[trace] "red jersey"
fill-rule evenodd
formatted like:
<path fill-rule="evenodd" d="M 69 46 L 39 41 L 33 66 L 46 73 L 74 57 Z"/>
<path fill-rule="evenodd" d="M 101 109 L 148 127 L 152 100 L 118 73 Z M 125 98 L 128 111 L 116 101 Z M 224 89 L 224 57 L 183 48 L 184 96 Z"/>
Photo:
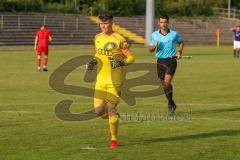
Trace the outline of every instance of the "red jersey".
<path fill-rule="evenodd" d="M 44 29 L 40 30 L 42 29 L 38 30 L 36 33 L 37 38 L 38 36 L 38 48 L 39 46 L 44 47 L 48 47 L 49 36 L 50 37 L 51 36 L 51 32 L 50 32 L 46 29 Z"/>

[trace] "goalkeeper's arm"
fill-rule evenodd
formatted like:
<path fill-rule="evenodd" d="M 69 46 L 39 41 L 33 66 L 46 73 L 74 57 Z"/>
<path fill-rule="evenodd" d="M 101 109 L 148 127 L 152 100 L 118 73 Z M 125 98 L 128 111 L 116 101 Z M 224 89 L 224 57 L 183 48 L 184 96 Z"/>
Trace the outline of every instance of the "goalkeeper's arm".
<path fill-rule="evenodd" d="M 128 65 L 134 63 L 135 59 L 131 51 L 130 45 L 128 43 L 123 47 L 122 48 L 122 52 L 123 54 L 126 58 L 124 62 L 125 62 L 125 65 Z"/>
<path fill-rule="evenodd" d="M 130 52 L 127 56 L 126 60 L 124 61 L 125 65 L 129 65 L 133 63 L 134 63 L 135 59 L 133 55 L 132 55 Z"/>
<path fill-rule="evenodd" d="M 112 69 L 114 69 L 118 67 L 129 65 L 133 63 L 135 59 L 134 60 L 134 56 L 130 53 L 126 56 L 126 59 L 124 60 L 116 61 L 118 60 L 110 59 L 110 64 Z"/>

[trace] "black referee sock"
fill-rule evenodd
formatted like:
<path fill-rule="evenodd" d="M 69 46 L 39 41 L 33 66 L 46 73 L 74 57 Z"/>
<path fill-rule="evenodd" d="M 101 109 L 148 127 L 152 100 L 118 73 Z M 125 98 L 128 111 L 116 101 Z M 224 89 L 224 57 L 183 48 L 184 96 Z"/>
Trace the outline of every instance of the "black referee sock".
<path fill-rule="evenodd" d="M 171 84 L 167 84 L 164 88 L 164 91 L 169 103 L 171 104 L 173 101 L 172 96 L 173 98 L 173 88 Z"/>
<path fill-rule="evenodd" d="M 240 55 L 240 51 L 238 49 L 237 54 L 238 59 Z"/>

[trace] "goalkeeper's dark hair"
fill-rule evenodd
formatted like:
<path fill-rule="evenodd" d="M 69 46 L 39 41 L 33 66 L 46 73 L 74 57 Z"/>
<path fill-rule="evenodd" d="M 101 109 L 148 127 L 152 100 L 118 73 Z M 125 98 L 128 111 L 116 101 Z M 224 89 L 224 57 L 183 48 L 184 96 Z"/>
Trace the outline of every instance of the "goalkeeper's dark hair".
<path fill-rule="evenodd" d="M 101 11 L 98 17 L 101 21 L 104 21 L 113 20 L 113 16 L 110 12 L 106 11 L 102 11 L 102 13 Z"/>
<path fill-rule="evenodd" d="M 169 17 L 167 15 L 163 14 L 162 13 L 159 17 L 160 20 L 160 18 L 163 19 L 167 19 L 165 20 L 169 21 Z"/>

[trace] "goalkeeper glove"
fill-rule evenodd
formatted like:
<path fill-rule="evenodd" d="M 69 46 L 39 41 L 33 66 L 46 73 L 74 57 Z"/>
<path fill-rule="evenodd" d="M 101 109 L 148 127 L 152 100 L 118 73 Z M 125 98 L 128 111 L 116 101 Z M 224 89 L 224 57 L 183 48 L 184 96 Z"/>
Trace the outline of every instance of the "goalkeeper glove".
<path fill-rule="evenodd" d="M 91 61 L 86 64 L 86 69 L 89 70 L 93 70 L 95 64 L 96 66 L 97 62 L 95 59 L 92 59 Z"/>
<path fill-rule="evenodd" d="M 125 65 L 125 62 L 123 61 L 110 60 L 110 63 L 111 69 L 114 69 Z"/>

